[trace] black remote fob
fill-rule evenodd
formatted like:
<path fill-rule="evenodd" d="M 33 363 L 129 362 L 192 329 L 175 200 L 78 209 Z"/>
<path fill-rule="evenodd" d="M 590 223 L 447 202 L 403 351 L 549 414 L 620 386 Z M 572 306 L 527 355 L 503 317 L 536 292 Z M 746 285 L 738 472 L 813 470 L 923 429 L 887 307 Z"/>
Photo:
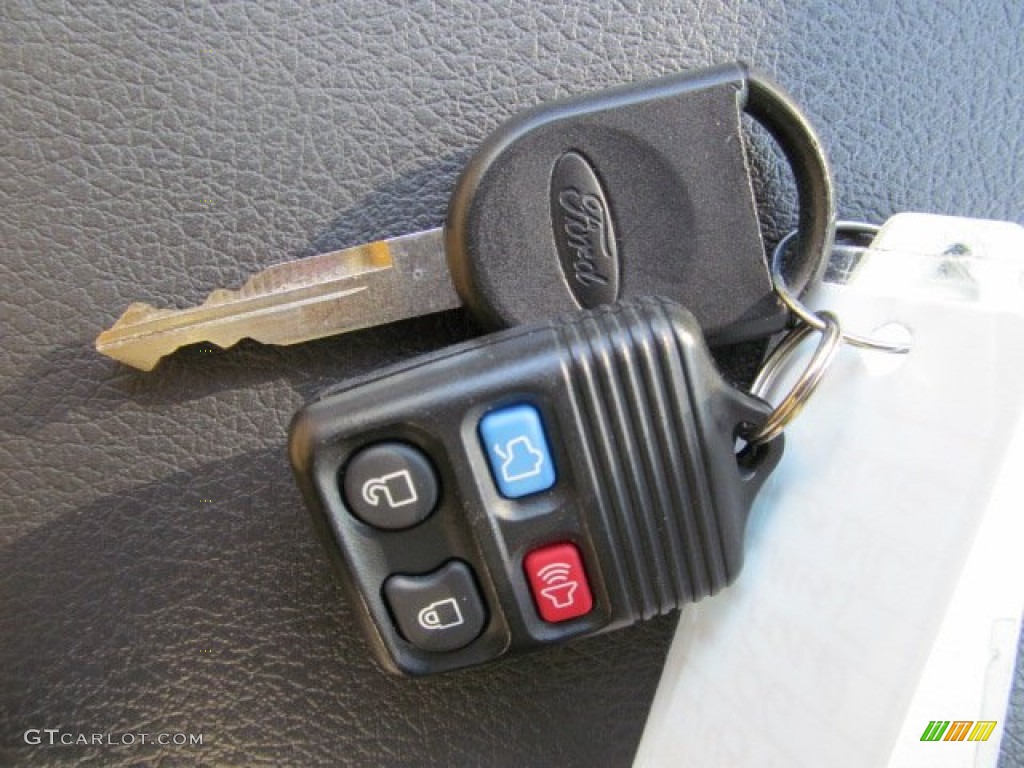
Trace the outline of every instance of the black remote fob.
<path fill-rule="evenodd" d="M 291 427 L 290 454 L 300 486 L 379 660 L 389 670 L 418 676 L 483 663 L 532 648 L 626 626 L 719 591 L 736 577 L 742 563 L 744 532 L 752 500 L 783 452 L 781 437 L 758 448 L 737 449 L 737 434 L 766 421 L 771 405 L 726 383 L 717 372 L 694 317 L 679 305 L 663 299 L 641 298 L 505 331 L 419 358 L 326 392 L 297 415 Z"/>

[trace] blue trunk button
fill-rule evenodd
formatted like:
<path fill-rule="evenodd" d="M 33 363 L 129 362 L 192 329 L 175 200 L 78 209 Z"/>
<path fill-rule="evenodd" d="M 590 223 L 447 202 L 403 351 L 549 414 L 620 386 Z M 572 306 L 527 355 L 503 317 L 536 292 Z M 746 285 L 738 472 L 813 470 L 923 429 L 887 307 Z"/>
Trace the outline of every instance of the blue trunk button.
<path fill-rule="evenodd" d="M 479 424 L 480 435 L 489 460 L 493 476 L 500 492 L 504 497 L 514 499 L 547 490 L 555 484 L 556 475 L 540 415 L 535 407 L 528 405 L 517 405 L 488 413 Z"/>

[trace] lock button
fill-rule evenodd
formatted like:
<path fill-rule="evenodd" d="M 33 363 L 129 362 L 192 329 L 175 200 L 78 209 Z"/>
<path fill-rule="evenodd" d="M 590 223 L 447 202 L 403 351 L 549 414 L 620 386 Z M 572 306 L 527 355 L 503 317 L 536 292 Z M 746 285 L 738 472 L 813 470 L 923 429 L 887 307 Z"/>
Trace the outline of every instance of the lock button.
<path fill-rule="evenodd" d="M 413 645 L 425 651 L 454 651 L 474 641 L 486 625 L 487 613 L 470 566 L 460 561 L 452 560 L 434 572 L 413 576 L 397 574 L 388 578 L 384 586 L 384 593 L 401 634 Z"/>
<path fill-rule="evenodd" d="M 541 492 L 550 489 L 556 482 L 556 475 L 540 415 L 537 409 L 531 405 L 521 404 L 488 413 L 480 422 L 479 431 L 490 465 L 493 477 L 501 495 L 511 500 Z"/>

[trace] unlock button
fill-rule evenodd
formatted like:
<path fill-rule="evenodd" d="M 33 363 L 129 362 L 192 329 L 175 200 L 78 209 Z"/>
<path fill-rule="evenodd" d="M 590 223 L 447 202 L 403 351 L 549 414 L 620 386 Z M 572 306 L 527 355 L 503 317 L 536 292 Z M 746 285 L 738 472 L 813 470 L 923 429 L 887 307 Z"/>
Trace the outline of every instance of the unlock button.
<path fill-rule="evenodd" d="M 400 530 L 417 524 L 430 515 L 438 501 L 439 489 L 433 466 L 424 453 L 414 446 L 399 442 L 382 442 L 362 449 L 349 462 L 343 471 L 342 478 L 345 499 L 351 511 L 364 522 L 381 529 Z"/>
<path fill-rule="evenodd" d="M 480 634 L 486 622 L 486 611 L 471 570 L 464 562 L 453 560 L 434 572 L 418 576 L 396 575 L 389 577 L 384 586 L 384 592 L 400 632 L 410 643 L 425 651 L 452 651 L 468 645 Z"/>

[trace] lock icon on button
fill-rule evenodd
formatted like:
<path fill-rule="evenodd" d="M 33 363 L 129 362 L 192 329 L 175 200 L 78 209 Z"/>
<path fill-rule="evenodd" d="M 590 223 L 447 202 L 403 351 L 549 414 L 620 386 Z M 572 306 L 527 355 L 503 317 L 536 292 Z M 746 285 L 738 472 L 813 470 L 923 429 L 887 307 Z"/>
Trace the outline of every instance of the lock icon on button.
<path fill-rule="evenodd" d="M 436 630 L 445 629 L 461 625 L 464 621 L 457 600 L 453 597 L 434 602 L 421 609 L 417 616 L 417 620 L 421 627 L 428 630 Z"/>

